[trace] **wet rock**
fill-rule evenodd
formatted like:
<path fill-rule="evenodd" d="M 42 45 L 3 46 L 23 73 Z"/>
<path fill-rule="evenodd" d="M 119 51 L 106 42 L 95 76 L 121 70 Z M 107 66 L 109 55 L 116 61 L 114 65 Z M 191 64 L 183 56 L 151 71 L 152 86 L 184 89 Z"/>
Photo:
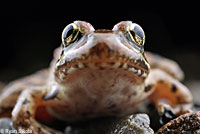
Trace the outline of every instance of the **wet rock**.
<path fill-rule="evenodd" d="M 144 114 L 134 114 L 136 115 L 132 115 L 122 118 L 110 118 L 110 117 L 98 119 L 87 122 L 83 122 L 78 125 L 74 125 L 66 127 L 65 132 L 65 134 L 154 134 L 154 132 L 149 126 L 150 123 L 148 115 Z"/>
<path fill-rule="evenodd" d="M 0 134 L 4 134 L 17 133 L 17 130 L 13 127 L 11 119 L 7 118 L 1 118 L 0 121 Z"/>
<path fill-rule="evenodd" d="M 200 110 L 199 112 L 189 113 L 182 115 L 173 120 L 172 120 L 159 129 L 157 133 L 155 134 L 200 134 Z"/>
<path fill-rule="evenodd" d="M 144 114 L 136 114 L 125 117 L 118 118 L 116 117 L 107 117 L 96 119 L 92 119 L 92 120 L 73 123 L 72 125 L 67 125 L 67 127 L 65 127 L 64 133 L 67 134 L 154 134 L 154 131 L 149 127 L 150 121 L 148 115 Z M 9 134 L 9 132 L 12 133 L 17 133 L 17 130 L 13 127 L 12 122 L 9 118 L 1 118 L 0 121 L 0 134 Z M 54 127 L 50 127 L 52 128 L 56 128 L 56 124 L 55 123 Z M 61 125 L 57 124 L 57 129 L 59 125 L 60 126 Z M 60 130 L 62 129 L 61 127 Z"/>
<path fill-rule="evenodd" d="M 144 114 L 135 114 L 137 115 L 133 115 L 129 116 L 126 118 L 117 123 L 115 129 L 111 131 L 112 132 L 108 134 L 152 134 L 154 133 L 152 129 L 149 127 L 150 121 L 148 115 Z"/>

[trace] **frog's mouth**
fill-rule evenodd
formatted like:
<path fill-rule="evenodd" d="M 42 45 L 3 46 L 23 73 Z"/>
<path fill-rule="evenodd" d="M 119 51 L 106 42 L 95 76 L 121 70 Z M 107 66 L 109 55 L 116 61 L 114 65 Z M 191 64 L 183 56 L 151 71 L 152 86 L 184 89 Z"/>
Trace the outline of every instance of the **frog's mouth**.
<path fill-rule="evenodd" d="M 127 70 L 131 72 L 132 72 L 139 77 L 144 78 L 146 78 L 149 72 L 135 65 L 128 63 L 124 62 L 112 61 L 106 61 L 102 62 L 102 61 L 89 62 L 85 61 L 81 61 L 77 60 L 76 62 L 72 63 L 68 63 L 68 66 L 67 64 L 58 69 L 60 71 L 55 71 L 60 73 L 56 75 L 58 76 L 60 74 L 66 77 L 68 75 L 74 71 L 78 70 L 82 70 L 88 68 L 88 69 L 103 70 L 109 69 L 110 70 L 118 69 Z"/>
<path fill-rule="evenodd" d="M 86 56 L 85 54 L 78 57 L 70 61 L 64 61 L 62 64 L 62 61 L 58 62 L 57 64 L 57 68 L 55 72 L 55 76 L 60 80 L 63 81 L 74 72 L 86 69 L 97 70 L 102 70 L 100 71 L 107 70 L 120 70 L 128 72 L 138 79 L 144 80 L 148 75 L 149 71 L 149 66 L 147 62 L 146 63 L 145 58 L 132 59 L 124 55 L 123 56 L 113 51 L 106 52 L 103 54 L 98 51 L 98 55 L 95 51 L 95 55 L 94 52 L 94 47 L 92 51 L 90 51 Z M 65 60 L 67 59 L 65 58 L 64 58 Z M 142 55 L 137 55 L 140 56 Z"/>

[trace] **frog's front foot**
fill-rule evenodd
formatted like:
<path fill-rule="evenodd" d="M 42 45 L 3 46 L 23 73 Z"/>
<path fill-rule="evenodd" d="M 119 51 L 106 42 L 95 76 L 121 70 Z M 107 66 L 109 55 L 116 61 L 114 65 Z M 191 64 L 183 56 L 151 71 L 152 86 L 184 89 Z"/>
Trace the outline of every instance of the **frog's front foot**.
<path fill-rule="evenodd" d="M 158 111 L 158 112 L 161 116 L 161 117 L 166 115 L 166 110 L 167 112 L 167 116 L 168 114 L 170 118 L 169 120 L 173 119 L 175 117 L 185 113 L 191 112 L 192 104 L 193 104 L 192 100 L 192 96 L 187 87 L 186 87 L 180 82 L 163 71 L 159 69 L 152 69 L 147 79 L 146 80 L 146 86 L 145 91 L 148 92 L 154 92 L 149 96 L 150 100 L 154 103 Z M 164 119 L 164 124 L 169 121 L 167 120 L 165 123 Z"/>
<path fill-rule="evenodd" d="M 42 98 L 45 94 L 45 90 L 40 88 L 36 89 L 36 88 L 32 89 L 31 89 L 23 91 L 21 95 L 20 95 L 16 105 L 12 113 L 12 117 L 13 123 L 16 129 L 19 130 L 29 131 L 33 134 L 61 134 L 61 132 L 56 131 L 41 124 L 35 120 L 36 109 L 40 106 L 43 106 L 44 104 Z"/>

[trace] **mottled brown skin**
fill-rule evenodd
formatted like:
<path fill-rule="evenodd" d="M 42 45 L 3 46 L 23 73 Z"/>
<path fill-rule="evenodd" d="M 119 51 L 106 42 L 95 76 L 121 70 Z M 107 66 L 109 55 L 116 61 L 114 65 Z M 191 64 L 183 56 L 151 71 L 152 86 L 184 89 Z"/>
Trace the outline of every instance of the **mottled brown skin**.
<path fill-rule="evenodd" d="M 43 85 L 47 82 L 45 81 L 48 77 L 48 73 L 49 73 L 48 69 L 46 69 L 44 70 L 39 71 L 32 75 L 16 80 L 10 83 L 4 88 L 3 88 L 0 99 L 0 114 L 1 112 L 0 117 L 9 117 L 11 116 L 11 112 L 14 107 L 16 103 L 16 101 L 20 93 L 25 89 L 30 88 L 28 87 L 41 86 Z"/>
<path fill-rule="evenodd" d="M 188 89 L 177 80 L 183 79 L 183 74 L 179 66 L 175 62 L 148 52 L 146 58 L 143 48 L 144 38 L 135 44 L 131 42 L 130 38 L 126 36 L 128 30 L 137 25 L 129 21 L 124 21 L 119 23 L 111 30 L 95 30 L 89 23 L 81 21 L 76 21 L 73 23 L 81 32 L 81 39 L 66 45 L 67 40 L 63 40 L 62 48 L 59 48 L 55 51 L 54 58 L 49 69 L 42 71 L 28 77 L 12 82 L 9 86 L 5 87 L 3 92 L 0 97 L 0 116 L 7 116 L 12 109 L 12 119 L 15 127 L 18 129 L 32 130 L 34 134 L 40 133 L 45 134 L 55 133 L 56 131 L 46 127 L 37 122 L 36 118 L 40 120 L 48 122 L 57 119 L 69 122 L 90 118 L 102 116 L 122 116 L 134 113 L 137 108 L 142 101 L 148 98 L 158 107 L 164 103 L 170 105 L 175 112 L 181 114 L 186 112 L 192 105 L 192 96 Z M 153 68 L 150 70 L 150 65 Z"/>

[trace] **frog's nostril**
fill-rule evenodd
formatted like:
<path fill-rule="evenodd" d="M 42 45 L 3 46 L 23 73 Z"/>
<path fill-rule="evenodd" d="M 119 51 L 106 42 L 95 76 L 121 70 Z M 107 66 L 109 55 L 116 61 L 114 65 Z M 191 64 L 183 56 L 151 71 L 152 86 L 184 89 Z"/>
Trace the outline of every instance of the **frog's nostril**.
<path fill-rule="evenodd" d="M 99 29 L 94 31 L 96 33 L 113 33 L 113 30 L 105 29 Z"/>

